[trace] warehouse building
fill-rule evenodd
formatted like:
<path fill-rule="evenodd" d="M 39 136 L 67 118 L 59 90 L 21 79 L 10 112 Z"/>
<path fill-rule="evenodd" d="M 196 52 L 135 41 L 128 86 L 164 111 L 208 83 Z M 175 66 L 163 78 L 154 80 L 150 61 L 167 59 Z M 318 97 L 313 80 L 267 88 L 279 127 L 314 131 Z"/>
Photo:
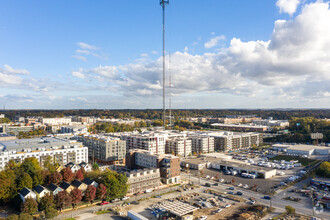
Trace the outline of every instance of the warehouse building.
<path fill-rule="evenodd" d="M 272 147 L 274 150 L 283 151 L 287 153 L 287 154 L 306 155 L 310 156 L 311 155 L 329 155 L 330 153 L 330 147 L 317 146 L 313 145 L 295 144 L 297 145 L 283 144 L 274 144 Z"/>

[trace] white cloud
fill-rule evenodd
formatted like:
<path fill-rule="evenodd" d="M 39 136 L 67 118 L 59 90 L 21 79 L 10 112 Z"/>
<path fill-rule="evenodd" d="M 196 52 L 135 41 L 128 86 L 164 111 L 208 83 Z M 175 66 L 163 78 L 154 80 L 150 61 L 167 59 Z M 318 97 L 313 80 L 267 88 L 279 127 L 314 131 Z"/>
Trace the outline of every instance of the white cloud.
<path fill-rule="evenodd" d="M 83 56 L 79 55 L 73 55 L 72 57 L 79 60 L 86 61 L 87 61 L 87 58 Z"/>
<path fill-rule="evenodd" d="M 28 71 L 24 69 L 14 69 L 10 66 L 5 64 L 4 67 L 4 69 L 1 69 L 0 67 L 0 71 L 4 72 L 2 73 L 11 74 L 17 74 L 26 75 L 30 74 L 29 71 Z"/>
<path fill-rule="evenodd" d="M 278 7 L 279 7 L 281 13 L 288 13 L 289 15 L 293 15 L 296 11 L 298 6 L 301 2 L 301 0 L 277 0 L 276 5 Z"/>
<path fill-rule="evenodd" d="M 187 45 L 186 47 L 185 45 L 184 52 L 188 52 L 189 49 Z"/>
<path fill-rule="evenodd" d="M 158 52 L 154 50 L 150 52 L 155 55 L 159 53 Z"/>
<path fill-rule="evenodd" d="M 81 49 L 90 50 L 98 50 L 99 48 L 95 46 L 82 42 L 78 42 L 76 43 Z"/>
<path fill-rule="evenodd" d="M 143 53 L 139 55 L 142 57 L 148 57 L 150 56 L 146 53 Z"/>
<path fill-rule="evenodd" d="M 288 100 L 299 97 L 303 99 L 307 97 L 325 97 L 330 91 L 330 61 L 330 12 L 328 3 L 318 2 L 304 5 L 300 15 L 291 20 L 282 20 L 276 21 L 270 40 L 266 41 L 251 41 L 245 42 L 236 37 L 232 39 L 229 47 L 220 52 L 208 53 L 201 55 L 193 55 L 188 53 L 176 52 L 172 54 L 171 63 L 173 94 L 180 95 L 189 93 L 214 92 L 226 93 L 252 97 L 266 93 L 280 96 L 286 93 L 291 94 L 284 97 Z M 154 61 L 147 60 L 141 63 L 133 63 L 117 66 L 103 66 L 83 71 L 90 75 L 109 82 L 109 84 L 117 86 L 124 93 L 135 96 L 161 95 L 162 69 L 162 57 Z"/>
<path fill-rule="evenodd" d="M 73 73 L 72 71 L 72 76 L 82 79 L 86 78 L 84 77 L 86 76 L 82 73 L 78 71 L 74 71 Z"/>
<path fill-rule="evenodd" d="M 5 64 L 4 67 L 5 68 L 0 68 L 0 85 L 6 87 L 10 86 L 11 85 L 18 85 L 22 83 L 23 81 L 23 77 L 18 75 L 26 75 L 30 74 L 30 72 L 24 69 L 15 69 L 10 66 Z"/>
<path fill-rule="evenodd" d="M 225 36 L 223 35 L 219 36 L 217 36 L 213 38 L 212 38 L 207 42 L 204 44 L 205 48 L 209 49 L 214 47 L 218 45 L 219 41 L 224 40 L 225 38 Z"/>

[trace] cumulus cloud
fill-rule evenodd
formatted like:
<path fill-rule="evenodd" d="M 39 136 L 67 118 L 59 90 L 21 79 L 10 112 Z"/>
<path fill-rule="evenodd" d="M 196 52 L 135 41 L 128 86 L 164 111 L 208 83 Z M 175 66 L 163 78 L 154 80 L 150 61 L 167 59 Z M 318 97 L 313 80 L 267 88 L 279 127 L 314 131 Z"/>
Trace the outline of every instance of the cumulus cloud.
<path fill-rule="evenodd" d="M 298 6 L 301 2 L 301 0 L 277 0 L 276 5 L 278 7 L 279 7 L 281 13 L 288 13 L 289 15 L 293 15 L 296 11 Z"/>
<path fill-rule="evenodd" d="M 10 66 L 5 64 L 4 67 L 5 68 L 0 68 L 0 84 L 1 86 L 18 85 L 22 83 L 23 79 L 20 75 L 27 75 L 31 73 L 28 70 L 24 69 L 15 69 Z"/>
<path fill-rule="evenodd" d="M 93 45 L 88 44 L 83 42 L 79 42 L 75 43 L 82 49 L 91 50 L 98 50 L 99 48 Z"/>
<path fill-rule="evenodd" d="M 204 44 L 205 48 L 209 49 L 214 47 L 218 45 L 219 41 L 224 40 L 225 38 L 225 36 L 223 35 L 219 36 L 217 36 L 213 38 L 212 38 Z"/>
<path fill-rule="evenodd" d="M 73 73 L 72 71 L 72 76 L 82 79 L 86 78 L 84 77 L 86 76 L 82 73 L 78 71 L 74 71 Z"/>
<path fill-rule="evenodd" d="M 269 41 L 251 41 L 245 42 L 238 38 L 233 38 L 230 42 L 230 46 L 221 52 L 207 53 L 200 55 L 193 55 L 186 52 L 176 52 L 172 54 L 171 62 L 172 80 L 172 94 L 179 94 L 205 92 L 217 92 L 234 94 L 253 97 L 264 92 L 278 94 L 287 92 L 296 95 L 290 97 L 325 96 L 330 93 L 330 61 L 330 16 L 329 3 L 317 2 L 304 5 L 300 14 L 295 18 L 288 20 L 279 20 L 275 22 L 273 32 Z M 96 68 L 84 70 L 84 73 L 99 80 L 106 80 L 111 84 L 117 86 L 125 93 L 132 95 L 160 95 L 162 91 L 162 57 L 156 60 L 150 60 L 140 63 L 133 63 L 117 66 L 100 66 Z M 214 39 L 208 47 L 216 45 Z"/>

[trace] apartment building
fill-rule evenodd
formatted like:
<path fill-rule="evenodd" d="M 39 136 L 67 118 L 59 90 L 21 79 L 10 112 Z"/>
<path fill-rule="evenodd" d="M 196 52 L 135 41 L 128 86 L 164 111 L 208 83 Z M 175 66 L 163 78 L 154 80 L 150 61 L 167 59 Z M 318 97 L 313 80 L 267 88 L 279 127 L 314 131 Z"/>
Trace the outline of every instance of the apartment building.
<path fill-rule="evenodd" d="M 213 133 L 209 133 L 208 135 L 213 137 L 214 138 L 215 150 L 224 152 L 241 150 L 242 149 L 248 149 L 254 146 L 258 146 L 263 143 L 263 134 L 261 133 L 255 133 L 251 132 L 247 133 L 222 132 L 215 132 Z"/>
<path fill-rule="evenodd" d="M 255 132 L 263 132 L 269 129 L 269 127 L 267 126 L 258 125 L 240 124 L 231 124 L 213 123 L 215 124 L 210 124 L 213 126 L 218 128 L 218 129 L 234 131 Z"/>
<path fill-rule="evenodd" d="M 82 142 L 87 148 L 88 146 L 89 155 L 94 158 L 100 160 L 100 162 L 111 162 L 111 164 L 115 164 L 124 163 L 126 152 L 126 142 L 118 138 L 96 135 L 84 135 L 80 136 L 77 136 L 77 140 Z"/>
<path fill-rule="evenodd" d="M 165 152 L 165 142 L 166 136 L 160 133 L 148 132 L 144 132 L 146 133 L 138 134 L 122 134 L 120 138 L 125 141 L 126 141 L 126 148 L 127 152 L 132 149 L 139 149 L 146 150 L 153 153 L 158 154 L 164 154 Z"/>
<path fill-rule="evenodd" d="M 154 189 L 160 186 L 161 184 L 160 172 L 159 168 L 143 168 L 145 169 L 134 170 L 126 173 L 128 180 L 129 187 L 128 192 L 130 194 L 136 193 L 143 192 L 149 189 Z"/>
<path fill-rule="evenodd" d="M 126 155 L 126 166 L 131 169 L 142 168 L 160 168 L 160 174 L 162 182 L 166 184 L 179 183 L 180 181 L 180 158 L 176 156 L 168 154 L 155 154 L 151 152 L 144 150 L 137 149 L 129 151 Z"/>
<path fill-rule="evenodd" d="M 187 138 L 179 137 L 175 137 L 177 138 L 171 138 L 166 140 L 165 153 L 170 154 L 174 154 L 175 156 L 179 156 L 186 157 L 192 154 L 192 140 Z"/>
<path fill-rule="evenodd" d="M 214 152 L 214 137 L 208 136 L 209 135 L 205 135 L 193 134 L 195 135 L 191 135 L 190 137 L 192 141 L 192 152 L 195 153 L 199 154 L 208 153 Z"/>
<path fill-rule="evenodd" d="M 72 122 L 72 118 L 42 118 L 41 120 L 42 124 L 47 125 L 66 125 L 71 123 Z"/>
<path fill-rule="evenodd" d="M 61 133 L 70 133 L 76 135 L 82 134 L 86 134 L 88 131 L 87 127 L 83 125 L 72 125 L 70 126 L 62 126 L 61 129 Z"/>
<path fill-rule="evenodd" d="M 78 164 L 82 162 L 88 162 L 88 148 L 83 146 L 82 143 L 72 140 L 56 137 L 44 137 L 40 138 L 28 139 L 23 139 L 4 141 L 0 141 L 0 170 L 5 167 L 9 160 L 14 160 L 18 162 L 30 157 L 37 158 L 41 164 L 49 156 L 53 157 L 60 165 L 64 165 L 70 163 L 70 162 Z"/>

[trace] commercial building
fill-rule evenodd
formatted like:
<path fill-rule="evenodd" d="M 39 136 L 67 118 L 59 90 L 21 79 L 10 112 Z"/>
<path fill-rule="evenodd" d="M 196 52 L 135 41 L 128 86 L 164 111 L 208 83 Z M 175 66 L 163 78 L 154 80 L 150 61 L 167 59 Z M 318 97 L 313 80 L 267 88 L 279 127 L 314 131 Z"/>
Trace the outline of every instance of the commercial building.
<path fill-rule="evenodd" d="M 162 182 L 167 184 L 178 183 L 180 182 L 180 158 L 176 156 L 168 154 L 155 154 L 151 152 L 144 150 L 135 149 L 130 151 L 126 154 L 126 166 L 131 169 L 142 168 L 160 168 L 160 174 Z"/>
<path fill-rule="evenodd" d="M 240 124 L 228 124 L 216 123 L 212 123 L 214 124 L 210 124 L 213 126 L 223 130 L 237 131 L 250 132 L 263 132 L 269 129 L 269 127 L 267 126 L 256 125 Z"/>
<path fill-rule="evenodd" d="M 284 151 L 288 154 L 305 155 L 329 155 L 330 153 L 330 147 L 317 146 L 313 145 L 295 144 L 296 145 L 284 144 L 275 144 L 271 147 L 275 150 Z"/>
<path fill-rule="evenodd" d="M 62 126 L 61 129 L 61 133 L 70 133 L 75 135 L 84 134 L 88 133 L 88 130 L 86 126 L 82 125 L 72 125 L 70 126 Z"/>
<path fill-rule="evenodd" d="M 284 128 L 289 126 L 289 121 L 287 120 L 274 120 L 271 118 L 267 119 L 264 119 L 254 120 L 251 122 L 255 125 L 258 125 L 272 127 L 277 127 Z"/>
<path fill-rule="evenodd" d="M 145 169 L 140 169 L 131 171 L 126 173 L 128 180 L 129 187 L 128 192 L 130 194 L 136 193 L 143 192 L 149 189 L 154 189 L 160 186 L 161 184 L 160 172 L 159 168 L 143 168 Z"/>
<path fill-rule="evenodd" d="M 266 167 L 262 167 L 251 165 L 249 165 L 243 162 L 234 160 L 219 160 L 215 162 L 211 162 L 209 165 L 210 168 L 221 170 L 236 170 L 238 174 L 245 173 L 251 174 L 255 174 L 257 178 L 262 178 L 267 179 L 276 176 L 276 169 Z"/>
<path fill-rule="evenodd" d="M 199 158 L 188 159 L 182 160 L 180 164 L 181 164 L 181 168 L 182 167 L 185 169 L 201 170 L 206 167 L 210 167 L 209 166 L 211 162 L 215 162 L 219 160 L 218 158 L 212 157 L 197 157 Z"/>
<path fill-rule="evenodd" d="M 18 125 L 16 126 L 8 124 L 4 124 L 0 125 L 0 132 L 3 133 L 11 133 L 15 135 L 17 135 L 21 132 L 26 132 L 33 131 L 34 127 L 32 126 L 22 126 Z"/>
<path fill-rule="evenodd" d="M 192 141 L 192 152 L 195 153 L 199 154 L 208 153 L 214 152 L 214 137 L 213 137 L 206 135 L 193 135 L 195 136 L 190 136 L 190 137 Z"/>
<path fill-rule="evenodd" d="M 127 152 L 132 149 L 139 149 L 146 150 L 153 153 L 160 154 L 164 154 L 165 152 L 165 135 L 161 134 L 162 133 L 148 132 L 144 132 L 146 133 L 138 134 L 125 134 L 121 135 L 121 139 L 126 141 L 126 146 Z"/>
<path fill-rule="evenodd" d="M 166 141 L 165 152 L 168 154 L 174 154 L 175 156 L 179 156 L 184 157 L 192 155 L 192 140 L 187 138 L 179 137 L 178 138 L 174 138 L 168 139 Z"/>
<path fill-rule="evenodd" d="M 13 160 L 19 162 L 26 158 L 33 157 L 39 160 L 40 164 L 49 156 L 53 157 L 60 165 L 64 165 L 71 162 L 78 164 L 82 162 L 88 162 L 88 148 L 83 146 L 82 143 L 78 142 L 74 140 L 70 140 L 62 138 L 54 137 L 41 137 L 43 138 L 26 139 L 22 139 L 6 141 L 0 141 L 0 170 L 5 167 L 9 160 Z"/>
<path fill-rule="evenodd" d="M 17 139 L 15 135 L 10 134 L 6 133 L 0 133 L 0 141 L 14 140 Z"/>
<path fill-rule="evenodd" d="M 117 138 L 110 137 L 97 135 L 80 135 L 82 136 L 77 136 L 77 140 L 82 142 L 87 148 L 88 146 L 89 155 L 97 159 L 101 162 L 110 162 L 111 164 L 115 164 L 124 163 L 126 152 L 126 142 Z"/>

